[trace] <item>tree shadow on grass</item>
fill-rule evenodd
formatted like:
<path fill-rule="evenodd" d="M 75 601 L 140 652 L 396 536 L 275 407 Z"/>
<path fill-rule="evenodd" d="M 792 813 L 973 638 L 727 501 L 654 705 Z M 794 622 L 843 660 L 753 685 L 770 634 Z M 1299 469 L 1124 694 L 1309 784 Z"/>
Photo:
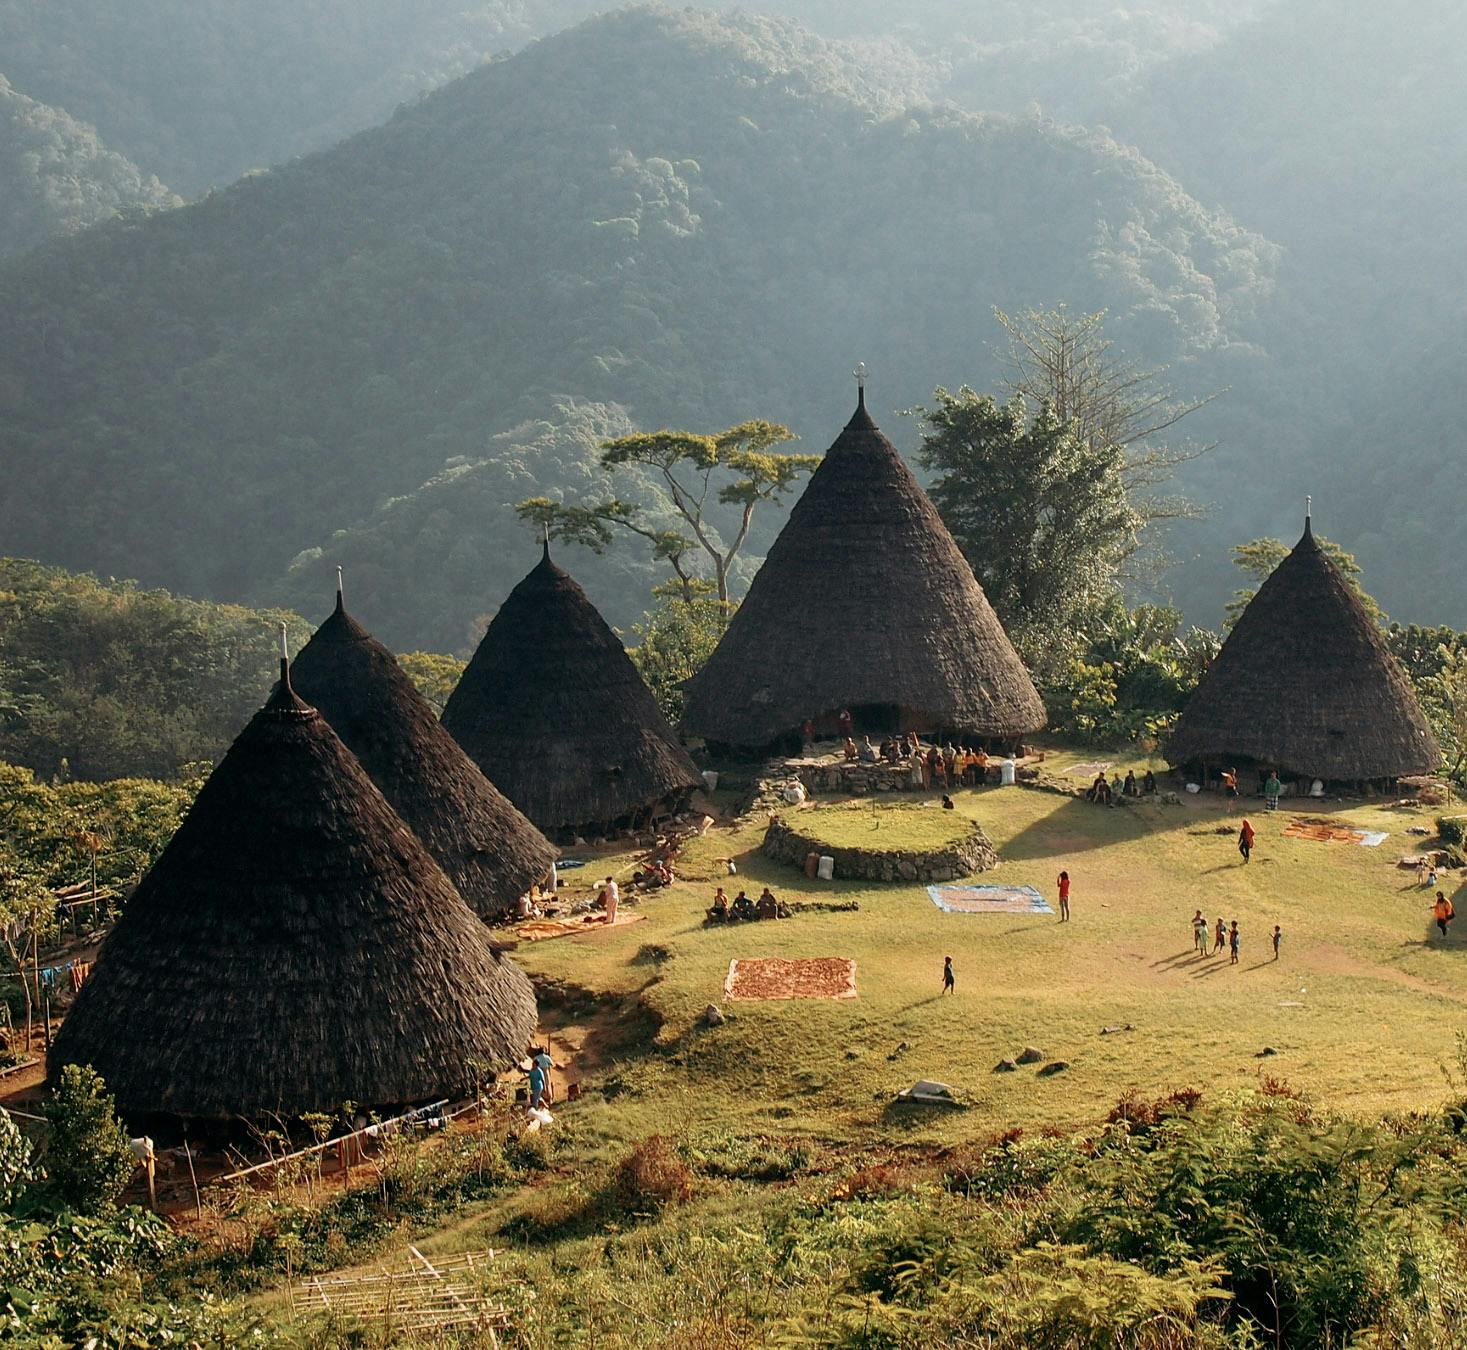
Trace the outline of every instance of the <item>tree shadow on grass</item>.
<path fill-rule="evenodd" d="M 1172 828 L 1187 818 L 1176 809 L 1147 803 L 1138 806 L 1105 808 L 1080 798 L 1071 798 L 1057 810 L 1028 825 L 999 849 L 1000 859 L 1012 861 L 1051 859 L 1059 863 L 1065 855 L 1132 841 Z"/>

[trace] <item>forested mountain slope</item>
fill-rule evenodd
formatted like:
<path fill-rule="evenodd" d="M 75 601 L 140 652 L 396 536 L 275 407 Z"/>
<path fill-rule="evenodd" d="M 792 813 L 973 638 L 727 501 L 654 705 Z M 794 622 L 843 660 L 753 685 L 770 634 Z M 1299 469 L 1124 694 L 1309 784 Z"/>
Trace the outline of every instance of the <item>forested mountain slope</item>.
<path fill-rule="evenodd" d="M 19 94 L 0 74 L 0 263 L 52 235 L 70 233 L 129 208 L 156 208 L 178 204 L 178 199 L 152 175 L 144 173 L 126 158 L 106 148 L 93 129 L 79 123 L 65 113 Z"/>
<path fill-rule="evenodd" d="M 435 476 L 454 458 L 480 458 L 491 437 L 567 398 L 623 406 L 635 423 L 717 427 L 756 414 L 789 422 L 822 448 L 849 411 L 851 363 L 870 361 L 881 416 L 926 397 L 934 383 L 989 378 L 980 345 L 994 333 L 989 308 L 1056 300 L 1111 309 L 1113 334 L 1143 356 L 1208 364 L 1198 378 L 1222 383 L 1261 356 L 1244 341 L 1272 282 L 1273 247 L 1199 205 L 1139 155 L 1103 137 L 1040 122 L 898 108 L 885 84 L 824 43 L 779 22 L 652 9 L 604 17 L 473 73 L 334 150 L 249 179 L 200 203 L 139 222 L 118 222 L 34 253 L 0 279 L 0 434 L 8 443 L 16 490 L 0 499 L 0 536 L 9 550 L 232 599 L 273 597 L 289 559 Z M 417 642 L 412 598 L 404 595 L 395 641 Z M 527 467 L 526 490 L 563 488 Z"/>

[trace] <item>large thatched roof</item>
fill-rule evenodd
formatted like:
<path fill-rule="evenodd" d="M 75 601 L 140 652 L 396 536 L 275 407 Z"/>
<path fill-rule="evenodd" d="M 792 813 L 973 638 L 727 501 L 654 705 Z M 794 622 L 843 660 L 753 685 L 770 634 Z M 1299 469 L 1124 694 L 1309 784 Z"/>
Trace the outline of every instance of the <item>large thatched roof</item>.
<path fill-rule="evenodd" d="M 1286 773 L 1329 780 L 1367 780 L 1430 772 L 1437 768 L 1441 754 L 1408 680 L 1354 590 L 1319 547 L 1307 518 L 1302 538 L 1250 601 L 1185 709 L 1168 745 L 1168 758 L 1175 766 L 1197 761 L 1251 760 Z"/>
<path fill-rule="evenodd" d="M 347 1101 L 383 1108 L 461 1092 L 470 1063 L 492 1068 L 517 1060 L 537 1022 L 535 999 L 527 976 L 488 946 L 487 932 L 323 718 L 294 694 L 287 677 L 214 770 L 184 822 L 129 902 L 57 1037 L 50 1061 L 53 1074 L 66 1062 L 90 1063 L 102 1074 L 125 1112 L 208 1118 L 333 1111 Z"/>
<path fill-rule="evenodd" d="M 764 746 L 814 718 L 873 704 L 901 709 L 907 725 L 995 737 L 1016 737 L 1042 727 L 1046 713 L 1033 685 L 970 568 L 923 489 L 866 411 L 863 390 L 858 408 L 808 483 L 710 661 L 688 684 L 683 728 L 714 743 L 749 747 Z"/>
<path fill-rule="evenodd" d="M 336 608 L 298 655 L 291 673 L 296 691 L 323 714 L 397 812 L 423 842 L 472 909 L 485 918 L 496 917 L 548 872 L 557 855 L 554 846 L 495 788 L 448 733 L 389 651 L 345 611 L 339 591 Z"/>
<path fill-rule="evenodd" d="M 677 802 L 702 783 L 699 772 L 677 740 L 623 646 L 575 581 L 550 559 L 548 545 L 541 561 L 511 592 L 493 620 L 443 712 L 443 723 L 491 780 L 539 827 L 548 832 L 587 832 L 630 821 L 658 804 Z"/>

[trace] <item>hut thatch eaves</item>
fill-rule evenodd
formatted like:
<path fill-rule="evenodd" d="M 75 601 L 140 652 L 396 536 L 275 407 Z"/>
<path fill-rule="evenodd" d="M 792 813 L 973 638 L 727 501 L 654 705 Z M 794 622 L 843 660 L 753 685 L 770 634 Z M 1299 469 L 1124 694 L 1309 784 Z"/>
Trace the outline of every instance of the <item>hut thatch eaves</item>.
<path fill-rule="evenodd" d="M 551 559 L 547 543 L 542 559 L 512 591 L 493 619 L 443 712 L 443 724 L 481 769 L 531 821 L 549 834 L 595 834 L 633 823 L 655 811 L 678 809 L 703 779 L 677 739 L 624 648 L 577 583 Z"/>
<path fill-rule="evenodd" d="M 894 709 L 904 729 L 943 730 L 984 738 L 1015 738 L 1043 727 L 1047 716 L 1032 682 L 964 557 L 925 492 L 867 412 L 863 388 L 856 411 L 813 474 L 709 662 L 689 681 L 682 729 L 719 745 L 755 748 L 769 745 L 799 729 L 807 718 L 826 723 L 842 709 Z"/>
<path fill-rule="evenodd" d="M 1441 754 L 1409 681 L 1352 586 L 1319 547 L 1307 516 L 1303 536 L 1249 602 L 1185 709 L 1168 743 L 1168 760 L 1175 766 L 1204 761 L 1223 767 L 1246 760 L 1287 774 L 1330 781 L 1373 780 L 1433 772 Z"/>
<path fill-rule="evenodd" d="M 473 1068 L 496 1069 L 518 1060 L 538 1021 L 533 989 L 524 973 L 490 947 L 485 929 L 414 834 L 399 818 L 322 716 L 296 696 L 283 667 L 281 685 L 221 760 L 171 842 L 137 888 L 57 1036 L 49 1062 L 54 1075 L 65 1062 L 90 1063 L 102 1074 L 125 1114 L 217 1119 L 336 1111 L 346 1101 L 380 1109 L 461 1094 Z"/>
<path fill-rule="evenodd" d="M 465 901 L 484 919 L 493 919 L 511 907 L 522 893 L 547 876 L 558 851 L 485 777 L 443 726 L 390 652 L 346 612 L 339 589 L 335 609 L 297 656 L 291 673 L 296 692 L 323 714 L 390 803 L 435 858 Z"/>

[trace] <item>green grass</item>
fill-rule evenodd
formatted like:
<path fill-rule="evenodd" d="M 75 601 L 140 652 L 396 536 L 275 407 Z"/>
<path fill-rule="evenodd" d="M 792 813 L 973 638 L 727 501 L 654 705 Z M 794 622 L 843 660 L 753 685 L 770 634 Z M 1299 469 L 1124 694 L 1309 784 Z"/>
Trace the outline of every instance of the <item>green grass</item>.
<path fill-rule="evenodd" d="M 960 839 L 971 831 L 972 816 L 941 809 L 936 800 L 931 803 L 893 801 L 886 796 L 815 806 L 788 813 L 785 820 L 802 835 L 812 837 L 831 847 L 884 851 L 936 849 Z"/>
<path fill-rule="evenodd" d="M 1368 1114 L 1429 1106 L 1442 1100 L 1456 1032 L 1467 1020 L 1467 933 L 1431 941 L 1427 897 L 1394 862 L 1418 843 L 1403 831 L 1430 822 L 1430 812 L 1348 803 L 1323 807 L 1361 827 L 1392 831 L 1380 849 L 1283 839 L 1287 811 L 1270 816 L 1246 804 L 1259 833 L 1253 863 L 1242 867 L 1233 839 L 1242 813 L 1209 796 L 1111 810 L 1023 787 L 958 792 L 956 814 L 982 823 L 1001 855 L 992 881 L 1034 885 L 1051 900 L 1060 867 L 1073 876 L 1073 923 L 1062 925 L 1046 915 L 953 915 L 936 909 L 921 886 L 814 881 L 759 854 L 763 820 L 712 831 L 686 853 L 680 883 L 641 902 L 647 923 L 518 949 L 517 959 L 537 977 L 634 1000 L 660 1020 L 657 1055 L 622 1070 L 614 1101 L 592 1094 L 576 1114 L 589 1134 L 616 1141 L 655 1129 L 725 1126 L 872 1139 L 892 1132 L 937 1141 L 1009 1126 L 1091 1122 L 1129 1088 L 1148 1094 L 1190 1085 L 1212 1091 L 1253 1084 L 1264 1070 L 1338 1108 Z M 720 1004 L 730 957 L 843 956 L 857 960 L 856 1000 L 734 1004 L 728 1025 L 708 1030 L 699 1023 L 707 1004 Z M 741 885 L 770 886 L 785 899 L 856 899 L 860 913 L 805 913 L 778 924 L 704 929 L 701 916 L 730 854 L 738 859 Z M 909 1116 L 891 1109 L 892 1096 L 920 1076 L 949 1082 L 972 1103 L 963 1113 Z M 1193 958 L 1189 920 L 1197 907 L 1242 926 L 1242 961 Z M 992 1073 L 993 1064 L 1028 1043 L 1071 1064 L 1054 1078 Z M 958 994 L 940 997 L 945 955 L 954 957 Z M 1267 937 L 1275 922 L 1284 930 L 1283 960 L 1273 963 Z M 629 858 L 587 868 L 587 882 Z M 1102 1026 L 1128 1023 L 1134 1031 L 1101 1037 Z M 920 813 L 883 805 L 890 821 Z"/>

